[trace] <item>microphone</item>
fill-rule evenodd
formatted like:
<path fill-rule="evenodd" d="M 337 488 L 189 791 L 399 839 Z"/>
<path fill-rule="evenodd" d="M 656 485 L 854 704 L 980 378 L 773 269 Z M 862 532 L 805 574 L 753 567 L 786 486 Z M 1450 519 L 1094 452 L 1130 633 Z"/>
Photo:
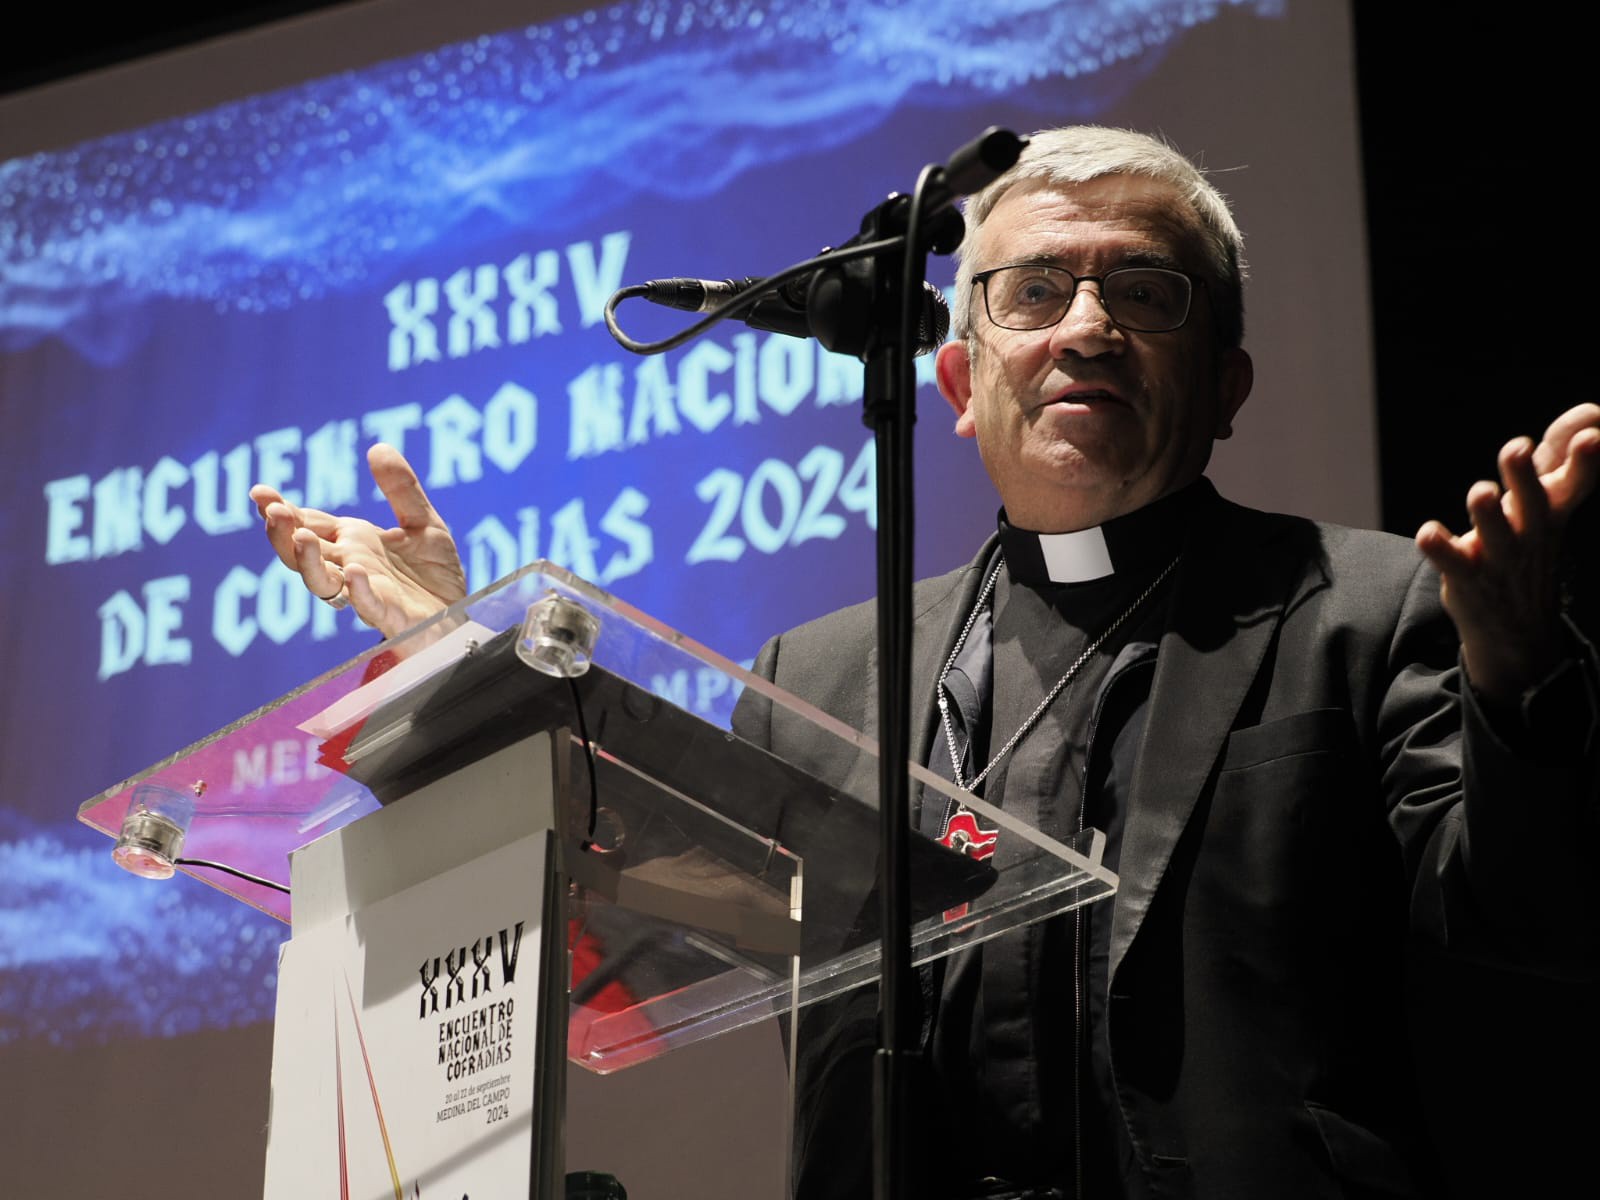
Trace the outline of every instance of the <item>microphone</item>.
<path fill-rule="evenodd" d="M 742 312 L 730 316 L 753 328 L 803 338 L 819 336 L 808 311 L 807 294 L 815 274 L 801 276 L 763 296 Z M 691 312 L 709 312 L 737 296 L 766 284 L 766 278 L 754 277 L 716 281 L 677 277 L 649 281 L 643 285 L 642 297 L 654 303 Z M 914 355 L 919 356 L 936 350 L 948 332 L 950 320 L 949 308 L 940 290 L 925 281 L 919 308 Z"/>

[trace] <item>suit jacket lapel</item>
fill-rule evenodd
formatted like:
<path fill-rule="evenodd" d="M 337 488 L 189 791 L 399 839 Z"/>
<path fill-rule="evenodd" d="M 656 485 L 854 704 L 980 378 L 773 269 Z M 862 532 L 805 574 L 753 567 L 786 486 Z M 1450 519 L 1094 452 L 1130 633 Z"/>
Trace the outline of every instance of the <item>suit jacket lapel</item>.
<path fill-rule="evenodd" d="M 981 588 L 985 569 L 991 559 L 996 538 L 991 537 L 968 566 L 919 586 L 913 594 L 913 638 L 911 655 L 909 752 L 912 761 L 925 765 L 936 732 L 937 709 L 934 689 L 945 660 Z M 874 637 L 865 656 L 860 683 L 864 697 L 861 712 L 861 732 L 874 739 L 879 738 L 878 707 L 878 647 Z M 877 795 L 876 762 L 857 761 L 848 782 L 857 795 Z"/>
<path fill-rule="evenodd" d="M 1161 641 L 1144 737 L 1130 792 L 1110 950 L 1110 970 L 1113 976 L 1143 922 L 1180 837 L 1209 778 L 1246 695 L 1281 624 L 1287 598 L 1305 561 L 1299 555 L 1275 553 L 1272 543 L 1289 535 L 1284 524 L 1271 531 L 1246 511 L 1225 503 L 1217 518 L 1197 524 L 1178 570 L 1169 626 Z"/>
<path fill-rule="evenodd" d="M 978 596 L 988 567 L 993 558 L 997 538 L 991 537 L 964 571 L 955 578 L 953 586 L 935 593 L 916 605 L 911 662 L 911 711 L 910 752 L 915 762 L 925 765 L 934 740 L 937 726 L 937 702 L 935 689 L 945 662 Z"/>
<path fill-rule="evenodd" d="M 919 587 L 913 598 L 913 637 L 911 655 L 910 692 L 911 721 L 909 747 L 912 760 L 924 765 L 935 736 L 937 717 L 935 686 L 946 659 L 982 585 L 985 570 L 993 554 L 995 538 L 991 537 L 968 566 Z M 861 683 L 866 698 L 862 708 L 862 733 L 878 738 L 878 646 L 874 639 L 866 655 Z"/>

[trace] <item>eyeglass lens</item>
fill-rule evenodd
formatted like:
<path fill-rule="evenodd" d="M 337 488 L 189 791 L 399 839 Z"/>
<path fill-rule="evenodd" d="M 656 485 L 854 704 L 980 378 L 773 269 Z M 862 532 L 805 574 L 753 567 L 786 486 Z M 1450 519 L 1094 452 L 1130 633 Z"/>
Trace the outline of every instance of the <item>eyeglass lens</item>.
<path fill-rule="evenodd" d="M 1122 268 L 1109 272 L 1100 281 L 1100 300 L 1113 322 L 1125 329 L 1138 332 L 1167 332 L 1182 326 L 1188 314 L 1192 290 L 1189 278 L 1181 273 L 1158 268 Z M 997 326 L 1015 330 L 1033 330 L 1055 325 L 1070 307 L 1079 281 L 1065 269 L 1036 265 L 1021 265 L 997 269 L 984 275 L 985 300 L 989 316 Z"/>

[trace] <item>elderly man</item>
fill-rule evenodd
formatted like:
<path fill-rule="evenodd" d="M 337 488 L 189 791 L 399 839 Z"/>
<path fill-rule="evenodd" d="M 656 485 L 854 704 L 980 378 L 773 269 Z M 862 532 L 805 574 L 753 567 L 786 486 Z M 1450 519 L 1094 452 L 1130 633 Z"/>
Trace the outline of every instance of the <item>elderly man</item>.
<path fill-rule="evenodd" d="M 1112 904 L 1005 936 L 923 973 L 924 1028 L 933 1081 L 918 1117 L 942 1196 L 1300 1197 L 1410 1194 L 1411 1088 L 1398 989 L 1405 938 L 1421 935 L 1462 953 L 1559 973 L 1587 943 L 1580 849 L 1595 817 L 1592 660 L 1561 617 L 1554 572 L 1563 524 L 1600 477 L 1600 406 L 1579 406 L 1554 423 L 1538 446 L 1519 438 L 1500 453 L 1501 486 L 1480 482 L 1467 496 L 1472 528 L 1459 538 L 1432 522 L 1410 542 L 1241 509 L 1221 499 L 1202 475 L 1214 439 L 1227 436 L 1253 382 L 1242 340 L 1241 239 L 1224 201 L 1184 157 L 1143 135 L 1082 127 L 1037 135 L 1018 165 L 969 203 L 953 340 L 940 351 L 936 374 L 961 436 L 973 438 L 1004 505 L 998 533 L 966 568 L 918 586 L 913 660 L 913 748 L 930 766 L 1053 834 L 1100 826 L 1123 886 Z M 267 488 L 253 492 L 278 553 L 325 599 L 349 598 L 368 621 L 391 634 L 463 593 L 455 547 L 402 459 L 378 447 L 372 465 L 401 522 L 394 531 L 290 507 Z M 863 991 L 803 1016 L 798 1193 L 804 1197 L 867 1196 L 874 997 Z M 833 615 L 773 640 L 756 665 L 779 684 L 860 727 L 876 706 L 859 673 L 876 627 L 868 606 Z M 756 702 L 736 714 L 737 729 L 826 778 L 847 766 Z M 932 837 L 944 834 L 954 813 L 930 804 L 915 817 Z M 1539 886 L 1508 888 L 1536 863 Z"/>

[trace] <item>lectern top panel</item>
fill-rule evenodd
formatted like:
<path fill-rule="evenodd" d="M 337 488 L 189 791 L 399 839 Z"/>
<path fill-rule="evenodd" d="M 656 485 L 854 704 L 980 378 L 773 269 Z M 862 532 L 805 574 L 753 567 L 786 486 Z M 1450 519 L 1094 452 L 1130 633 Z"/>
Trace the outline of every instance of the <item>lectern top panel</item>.
<path fill-rule="evenodd" d="M 535 563 L 84 803 L 79 817 L 115 838 L 124 864 L 148 874 L 179 868 L 287 922 L 288 895 L 186 860 L 218 863 L 287 886 L 290 852 L 424 788 L 458 779 L 524 739 L 553 731 L 564 747 L 555 818 L 564 872 L 584 901 L 586 935 L 646 980 L 647 999 L 596 1019 L 582 1041 L 585 1061 L 598 1070 L 875 978 L 878 958 L 876 742 L 550 563 Z M 1111 893 L 1116 878 L 1099 863 L 1103 837 L 1090 830 L 1065 846 L 913 765 L 913 958 L 921 962 Z M 772 752 L 772 744 L 808 746 L 806 762 L 789 762 Z M 635 946 L 651 946 L 645 971 Z"/>
<path fill-rule="evenodd" d="M 523 665 L 540 652 L 527 628 L 530 609 L 552 597 L 594 619 L 591 645 L 580 654 L 603 669 L 577 678 L 586 718 L 598 748 L 626 750 L 629 758 L 682 784 L 722 745 L 734 746 L 755 773 L 705 779 L 724 807 L 738 807 L 767 837 L 805 839 L 808 833 L 832 836 L 835 854 L 876 857 L 868 824 L 849 816 L 843 830 L 822 824 L 819 812 L 849 794 L 857 814 L 874 808 L 876 744 L 868 738 L 559 567 L 541 561 L 525 568 L 396 638 L 388 640 L 81 805 L 80 819 L 116 838 L 130 812 L 150 810 L 184 828 L 181 857 L 220 862 L 287 886 L 289 852 L 358 818 L 423 781 L 421 773 L 449 769 L 452 754 L 469 754 L 473 722 L 483 722 L 490 737 L 509 738 L 523 719 L 526 731 L 571 722 L 571 702 L 564 682 Z M 814 726 L 819 741 L 834 740 L 852 766 L 845 778 L 824 781 L 807 792 L 781 764 L 767 763 L 730 732 L 735 705 L 746 690 L 758 692 L 777 712 Z M 1063 848 L 919 768 L 920 789 L 967 803 L 989 828 L 1015 827 L 1015 837 L 1041 853 L 1060 856 Z M 202 867 L 181 869 L 287 921 L 287 896 Z M 405 744 L 413 734 L 434 738 L 432 762 Z M 412 777 L 393 769 L 397 757 L 409 761 Z M 773 785 L 774 771 L 789 781 L 787 788 Z M 544 646 L 562 652 L 559 636 Z"/>
<path fill-rule="evenodd" d="M 537 562 L 403 634 L 380 644 L 81 805 L 80 819 L 116 838 L 130 812 L 151 810 L 154 824 L 169 820 L 184 830 L 181 857 L 220 862 L 287 886 L 289 852 L 364 815 L 420 782 L 376 769 L 380 763 L 418 754 L 400 749 L 418 720 L 428 724 L 430 738 L 449 740 L 452 720 L 458 741 L 466 741 L 464 721 L 494 718 L 496 736 L 509 736 L 505 715 L 485 703 L 445 711 L 465 678 L 507 689 L 509 681 L 556 699 L 537 715 L 546 728 L 570 722 L 571 706 L 562 680 L 538 674 L 507 648 L 529 659 L 572 652 L 562 641 L 563 627 L 525 631 L 530 608 L 552 596 L 593 619 L 592 642 L 581 654 L 580 666 L 594 661 L 614 683 L 615 698 L 637 709 L 642 701 L 663 712 L 695 717 L 696 730 L 726 733 L 737 696 L 749 684 L 771 689 L 744 670 L 554 565 Z M 287 921 L 288 899 L 278 892 L 198 867 L 191 874 Z M 600 740 L 619 723 L 604 708 L 584 712 Z M 435 754 L 434 770 L 449 766 Z M 499 671 L 488 679 L 485 664 Z"/>

